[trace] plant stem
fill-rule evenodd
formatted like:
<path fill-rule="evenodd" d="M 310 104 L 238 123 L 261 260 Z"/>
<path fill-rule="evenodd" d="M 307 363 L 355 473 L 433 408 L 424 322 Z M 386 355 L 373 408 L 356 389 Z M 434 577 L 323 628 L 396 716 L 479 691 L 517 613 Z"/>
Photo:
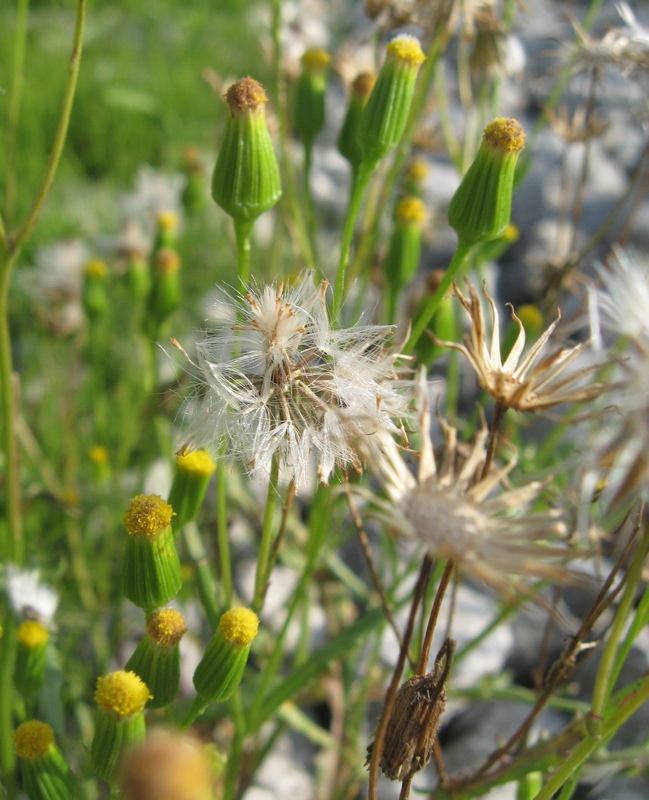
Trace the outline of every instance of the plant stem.
<path fill-rule="evenodd" d="M 632 608 L 637 586 L 642 574 L 642 570 L 649 547 L 649 529 L 647 529 L 639 543 L 627 573 L 625 585 L 606 644 L 603 650 L 593 691 L 592 712 L 591 718 L 594 723 L 595 734 L 599 725 L 599 720 L 603 715 L 606 702 L 614 687 L 611 679 L 613 674 L 618 646 L 628 620 L 628 616 Z"/>
<path fill-rule="evenodd" d="M 5 208 L 7 229 L 11 229 L 14 221 L 16 206 L 16 149 L 17 131 L 22 95 L 22 89 L 24 81 L 24 66 L 26 46 L 29 0 L 18 0 L 16 19 L 16 27 L 12 81 L 9 98 L 9 102 L 6 137 L 6 203 Z"/>
<path fill-rule="evenodd" d="M 454 280 L 468 259 L 475 245 L 460 240 L 452 260 L 445 272 L 436 291 L 428 300 L 412 331 L 410 336 L 403 349 L 404 354 L 409 354 L 413 349 L 428 326 L 435 312 L 444 298 Z"/>
<path fill-rule="evenodd" d="M 232 600 L 232 573 L 230 547 L 228 533 L 227 500 L 225 464 L 223 460 L 218 466 L 216 476 L 217 504 L 217 534 L 223 602 L 225 609 L 230 608 Z"/>
<path fill-rule="evenodd" d="M 255 587 L 252 608 L 257 614 L 263 606 L 266 589 L 272 541 L 273 517 L 277 499 L 278 489 L 279 459 L 274 455 L 272 462 L 263 521 L 262 532 L 259 550 L 255 580 Z"/>
<path fill-rule="evenodd" d="M 237 248 L 238 276 L 242 288 L 247 287 L 250 279 L 250 236 L 252 228 L 252 222 L 248 220 L 242 221 L 234 219 L 234 225 Z"/>
<path fill-rule="evenodd" d="M 348 208 L 344 224 L 339 263 L 334 292 L 332 315 L 333 322 L 338 323 L 338 318 L 345 294 L 345 278 L 350 259 L 352 244 L 356 222 L 367 186 L 377 164 L 363 161 L 359 168 L 357 177 L 352 186 Z"/>

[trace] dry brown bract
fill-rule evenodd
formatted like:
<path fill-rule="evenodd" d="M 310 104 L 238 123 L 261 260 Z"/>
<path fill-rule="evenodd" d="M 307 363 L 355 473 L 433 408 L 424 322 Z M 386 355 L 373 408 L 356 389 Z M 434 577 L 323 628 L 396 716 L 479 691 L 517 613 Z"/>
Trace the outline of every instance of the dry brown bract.
<path fill-rule="evenodd" d="M 409 780 L 430 762 L 438 728 L 447 703 L 446 679 L 449 673 L 456 642 L 448 637 L 437 655 L 434 668 L 426 675 L 416 675 L 405 682 L 397 693 L 393 712 L 388 725 L 380 761 L 380 766 L 385 776 L 391 780 L 400 781 Z M 368 746 L 366 765 L 371 761 L 373 743 Z"/>
<path fill-rule="evenodd" d="M 571 348 L 560 348 L 541 359 L 541 354 L 560 319 L 560 313 L 523 358 L 526 339 L 523 325 L 510 304 L 512 318 L 519 330 L 516 340 L 504 363 L 502 362 L 498 312 L 491 296 L 483 289 L 484 295 L 490 305 L 492 313 L 492 331 L 490 343 L 480 301 L 474 288 L 467 282 L 469 296 L 464 295 L 455 283 L 454 288 L 455 293 L 470 319 L 470 332 L 464 339 L 464 344 L 444 341 L 437 343 L 461 352 L 465 356 L 476 373 L 480 387 L 505 406 L 522 412 L 546 409 L 564 403 L 584 402 L 596 397 L 609 387 L 604 384 L 579 385 L 588 377 L 601 368 L 603 364 L 592 364 L 581 369 L 562 374 L 579 356 L 590 343 L 586 341 Z"/>

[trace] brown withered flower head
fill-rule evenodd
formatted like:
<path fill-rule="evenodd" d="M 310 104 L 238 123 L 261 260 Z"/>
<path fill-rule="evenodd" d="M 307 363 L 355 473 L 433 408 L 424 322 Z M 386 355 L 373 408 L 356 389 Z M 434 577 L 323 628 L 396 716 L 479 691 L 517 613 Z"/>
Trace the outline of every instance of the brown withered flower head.
<path fill-rule="evenodd" d="M 370 503 L 366 513 L 384 523 L 393 533 L 421 543 L 431 557 L 453 561 L 460 575 L 470 576 L 502 594 L 533 595 L 526 581 L 530 579 L 546 579 L 560 583 L 573 582 L 575 577 L 564 565 L 564 561 L 584 555 L 580 551 L 561 542 L 569 531 L 559 511 L 551 508 L 528 512 L 542 500 L 544 483 L 532 480 L 518 487 L 511 486 L 509 476 L 516 463 L 514 459 L 482 476 L 486 459 L 488 431 L 484 426 L 466 449 L 457 444 L 457 431 L 442 421 L 446 439 L 443 456 L 436 460 L 430 435 L 430 416 L 426 376 L 423 370 L 418 376 L 416 392 L 419 431 L 421 436 L 417 474 L 413 475 L 406 455 L 393 439 L 380 430 L 368 441 L 373 450 L 367 457 L 387 497 L 381 496 L 358 484 L 350 486 L 352 492 Z"/>
<path fill-rule="evenodd" d="M 509 303 L 512 318 L 518 329 L 518 335 L 506 359 L 502 361 L 498 311 L 494 301 L 484 288 L 483 293 L 492 311 L 492 329 L 490 341 L 479 297 L 474 288 L 467 281 L 468 297 L 454 284 L 454 292 L 470 319 L 470 330 L 463 344 L 438 340 L 441 345 L 460 351 L 466 357 L 476 374 L 480 387 L 505 407 L 522 412 L 532 412 L 547 409 L 565 403 L 577 403 L 594 399 L 610 386 L 594 382 L 583 386 L 584 380 L 601 368 L 602 364 L 592 364 L 577 370 L 566 371 L 588 346 L 590 342 L 584 342 L 570 348 L 559 347 L 548 355 L 541 356 L 560 319 L 560 313 L 524 356 L 526 338 L 524 326 Z"/>

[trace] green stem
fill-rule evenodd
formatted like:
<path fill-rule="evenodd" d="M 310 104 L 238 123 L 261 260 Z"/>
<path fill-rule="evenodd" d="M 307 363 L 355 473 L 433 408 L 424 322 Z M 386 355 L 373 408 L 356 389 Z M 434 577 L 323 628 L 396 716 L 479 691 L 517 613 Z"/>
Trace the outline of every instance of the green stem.
<path fill-rule="evenodd" d="M 189 728 L 204 711 L 207 705 L 202 699 L 196 696 L 193 701 L 180 726 L 185 730 Z"/>
<path fill-rule="evenodd" d="M 627 623 L 629 614 L 632 608 L 635 594 L 638 583 L 641 578 L 644 563 L 649 547 L 649 528 L 643 535 L 627 573 L 625 585 L 606 644 L 602 653 L 594 688 L 592 706 L 592 721 L 594 725 L 594 733 L 598 733 L 599 721 L 603 714 L 606 703 L 614 687 L 612 680 L 619 643 Z"/>
<path fill-rule="evenodd" d="M 243 221 L 234 219 L 234 224 L 237 248 L 238 273 L 241 286 L 243 288 L 247 287 L 250 279 L 250 238 L 253 222 L 247 220 Z"/>
<path fill-rule="evenodd" d="M 316 227 L 314 205 L 311 190 L 311 183 L 310 179 L 312 167 L 312 158 L 313 146 L 311 141 L 304 141 L 304 190 L 307 232 L 309 237 L 310 247 L 315 259 L 317 260 Z"/>
<path fill-rule="evenodd" d="M 232 717 L 234 724 L 234 732 L 227 764 L 223 792 L 223 800 L 234 800 L 237 782 L 240 772 L 239 766 L 243 752 L 243 744 L 247 732 L 245 719 L 239 690 L 237 690 L 233 696 L 231 702 L 231 707 Z"/>
<path fill-rule="evenodd" d="M 459 240 L 458 245 L 450 265 L 446 270 L 437 289 L 427 302 L 413 329 L 409 338 L 403 350 L 404 354 L 410 353 L 413 349 L 428 326 L 435 312 L 444 298 L 453 282 L 466 262 L 475 245 Z"/>
<path fill-rule="evenodd" d="M 256 571 L 254 596 L 252 608 L 256 613 L 260 611 L 264 603 L 272 545 L 273 520 L 278 491 L 279 459 L 274 455 L 272 462 L 265 509 L 264 514 L 261 538 Z"/>
<path fill-rule="evenodd" d="M 348 208 L 344 224 L 339 264 L 335 286 L 332 315 L 332 319 L 337 323 L 345 292 L 345 278 L 350 259 L 352 244 L 356 222 L 367 186 L 377 164 L 363 161 L 359 168 L 357 177 L 352 186 Z"/>
<path fill-rule="evenodd" d="M 217 501 L 217 535 L 220 564 L 220 573 L 224 608 L 230 608 L 232 601 L 232 573 L 230 549 L 228 534 L 227 500 L 225 463 L 221 462 L 217 468 L 216 479 Z"/>
<path fill-rule="evenodd" d="M 196 577 L 196 585 L 199 597 L 210 625 L 213 630 L 218 627 L 220 615 L 216 600 L 215 581 L 202 538 L 195 522 L 189 522 L 182 529 L 183 536 L 188 554 L 194 566 Z"/>
<path fill-rule="evenodd" d="M 559 789 L 563 786 L 588 758 L 592 753 L 614 735 L 619 728 L 649 699 L 649 679 L 646 679 L 640 686 L 630 691 L 628 695 L 621 700 L 615 709 L 601 725 L 601 734 L 593 735 L 586 731 L 583 739 L 570 755 L 563 762 L 538 794 L 534 800 L 550 800 Z"/>
<path fill-rule="evenodd" d="M 16 651 L 16 625 L 12 614 L 4 614 L 4 622 L 2 642 L 0 649 L 0 769 L 1 783 L 7 791 L 10 799 L 18 796 L 14 781 L 15 757 L 12 734 L 15 691 L 13 687 L 13 676 Z"/>
<path fill-rule="evenodd" d="M 11 229 L 15 217 L 16 201 L 16 151 L 17 129 L 22 96 L 22 89 L 24 81 L 24 67 L 26 46 L 29 0 L 18 0 L 14 52 L 14 60 L 8 112 L 6 140 L 6 208 L 5 206 L 7 228 Z"/>

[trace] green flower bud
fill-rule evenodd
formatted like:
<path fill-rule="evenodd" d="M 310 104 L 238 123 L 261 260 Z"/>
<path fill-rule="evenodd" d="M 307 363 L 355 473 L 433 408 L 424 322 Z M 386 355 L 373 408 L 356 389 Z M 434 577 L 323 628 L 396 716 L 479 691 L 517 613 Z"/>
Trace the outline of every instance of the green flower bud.
<path fill-rule="evenodd" d="M 328 69 L 331 58 L 325 51 L 319 48 L 309 48 L 301 58 L 302 71 L 294 86 L 293 121 L 294 128 L 304 144 L 305 148 L 310 149 L 316 136 L 324 128 L 325 118 L 325 99 Z"/>
<path fill-rule="evenodd" d="M 262 86 L 252 78 L 244 78 L 229 88 L 225 96 L 230 111 L 212 179 L 212 195 L 217 204 L 238 222 L 251 222 L 278 202 L 282 192 L 279 168 L 266 123 L 264 107 L 267 99 Z"/>
<path fill-rule="evenodd" d="M 73 777 L 66 762 L 56 745 L 52 729 L 48 724 L 35 720 L 22 723 L 13 733 L 15 752 L 19 759 L 23 789 L 29 800 L 70 800 L 73 795 Z"/>
<path fill-rule="evenodd" d="M 198 450 L 185 455 L 178 455 L 177 460 L 177 466 L 170 492 L 168 502 L 174 508 L 176 517 L 175 526 L 177 530 L 196 518 L 201 507 L 212 475 L 216 469 L 216 465 L 207 452 L 202 450 Z"/>
<path fill-rule="evenodd" d="M 126 271 L 127 283 L 129 293 L 134 300 L 138 301 L 147 297 L 150 291 L 152 279 L 150 269 L 144 256 L 136 250 L 128 255 Z"/>
<path fill-rule="evenodd" d="M 153 246 L 153 252 L 163 248 L 175 249 L 177 245 L 177 235 L 179 223 L 178 215 L 173 211 L 165 210 L 158 213 L 156 235 Z"/>
<path fill-rule="evenodd" d="M 17 632 L 17 647 L 14 677 L 14 684 L 24 697 L 34 698 L 41 688 L 43 684 L 45 676 L 49 632 L 39 621 L 29 620 L 21 624 Z"/>
<path fill-rule="evenodd" d="M 409 164 L 406 170 L 404 178 L 404 188 L 406 195 L 422 198 L 423 190 L 423 182 L 429 172 L 429 164 L 423 159 L 415 156 Z"/>
<path fill-rule="evenodd" d="M 395 211 L 395 225 L 384 264 L 384 272 L 390 286 L 398 290 L 411 280 L 418 268 L 421 245 L 421 233 L 423 224 L 425 220 L 425 207 L 422 201 L 414 197 L 405 197 L 398 202 Z"/>
<path fill-rule="evenodd" d="M 107 280 L 109 273 L 108 267 L 103 261 L 93 259 L 86 264 L 84 268 L 82 296 L 83 306 L 88 319 L 92 321 L 97 319 L 104 315 L 108 307 Z"/>
<path fill-rule="evenodd" d="M 120 670 L 98 678 L 95 698 L 100 710 L 91 747 L 91 764 L 97 776 L 110 783 L 114 783 L 118 774 L 121 760 L 128 749 L 144 741 L 146 732 L 143 708 L 151 696 L 147 686 L 134 672 Z"/>
<path fill-rule="evenodd" d="M 153 708 L 161 708 L 171 703 L 178 693 L 180 682 L 180 657 L 179 642 L 188 629 L 183 615 L 175 609 L 161 609 L 147 617 L 147 632 L 138 645 L 126 665 L 125 669 L 134 672 L 145 682 L 152 696 L 147 705 Z"/>
<path fill-rule="evenodd" d="M 358 75 L 352 84 L 347 110 L 337 141 L 338 150 L 350 163 L 353 170 L 357 170 L 362 160 L 362 152 L 359 140 L 359 125 L 362 114 L 375 82 L 375 76 L 370 73 L 364 72 Z"/>
<path fill-rule="evenodd" d="M 186 185 L 182 195 L 182 201 L 184 209 L 189 215 L 194 214 L 201 210 L 206 205 L 207 191 L 205 175 L 202 160 L 198 152 L 195 148 L 190 146 L 185 149 L 183 161 L 183 170 L 186 177 Z"/>
<path fill-rule="evenodd" d="M 154 252 L 152 263 L 152 281 L 147 304 L 148 324 L 152 327 L 153 334 L 164 320 L 181 305 L 181 289 L 179 277 L 180 257 L 175 250 L 163 247 Z"/>
<path fill-rule="evenodd" d="M 163 606 L 176 595 L 182 584 L 180 565 L 171 526 L 172 507 L 157 495 L 138 495 L 131 502 L 124 520 L 128 533 L 123 560 L 124 595 L 134 604 L 145 609 L 154 609 Z"/>
<path fill-rule="evenodd" d="M 239 685 L 247 662 L 251 643 L 258 633 L 259 620 L 252 610 L 244 608 L 233 608 L 222 615 L 217 630 L 208 644 L 204 654 L 195 671 L 193 680 L 199 700 L 205 705 L 212 702 L 227 700 Z"/>
<path fill-rule="evenodd" d="M 371 165 L 376 164 L 399 143 L 407 122 L 419 68 L 425 59 L 418 40 L 412 36 L 404 34 L 393 39 L 388 45 L 386 51 L 386 59 L 367 103 L 362 113 L 359 125 L 359 139 L 364 161 Z"/>
<path fill-rule="evenodd" d="M 466 244 L 474 244 L 497 238 L 504 234 L 510 220 L 515 167 L 519 156 L 523 149 L 525 136 L 522 126 L 513 118 L 497 118 L 486 126 L 478 153 L 462 180 L 449 205 L 448 214 L 449 224 Z"/>

